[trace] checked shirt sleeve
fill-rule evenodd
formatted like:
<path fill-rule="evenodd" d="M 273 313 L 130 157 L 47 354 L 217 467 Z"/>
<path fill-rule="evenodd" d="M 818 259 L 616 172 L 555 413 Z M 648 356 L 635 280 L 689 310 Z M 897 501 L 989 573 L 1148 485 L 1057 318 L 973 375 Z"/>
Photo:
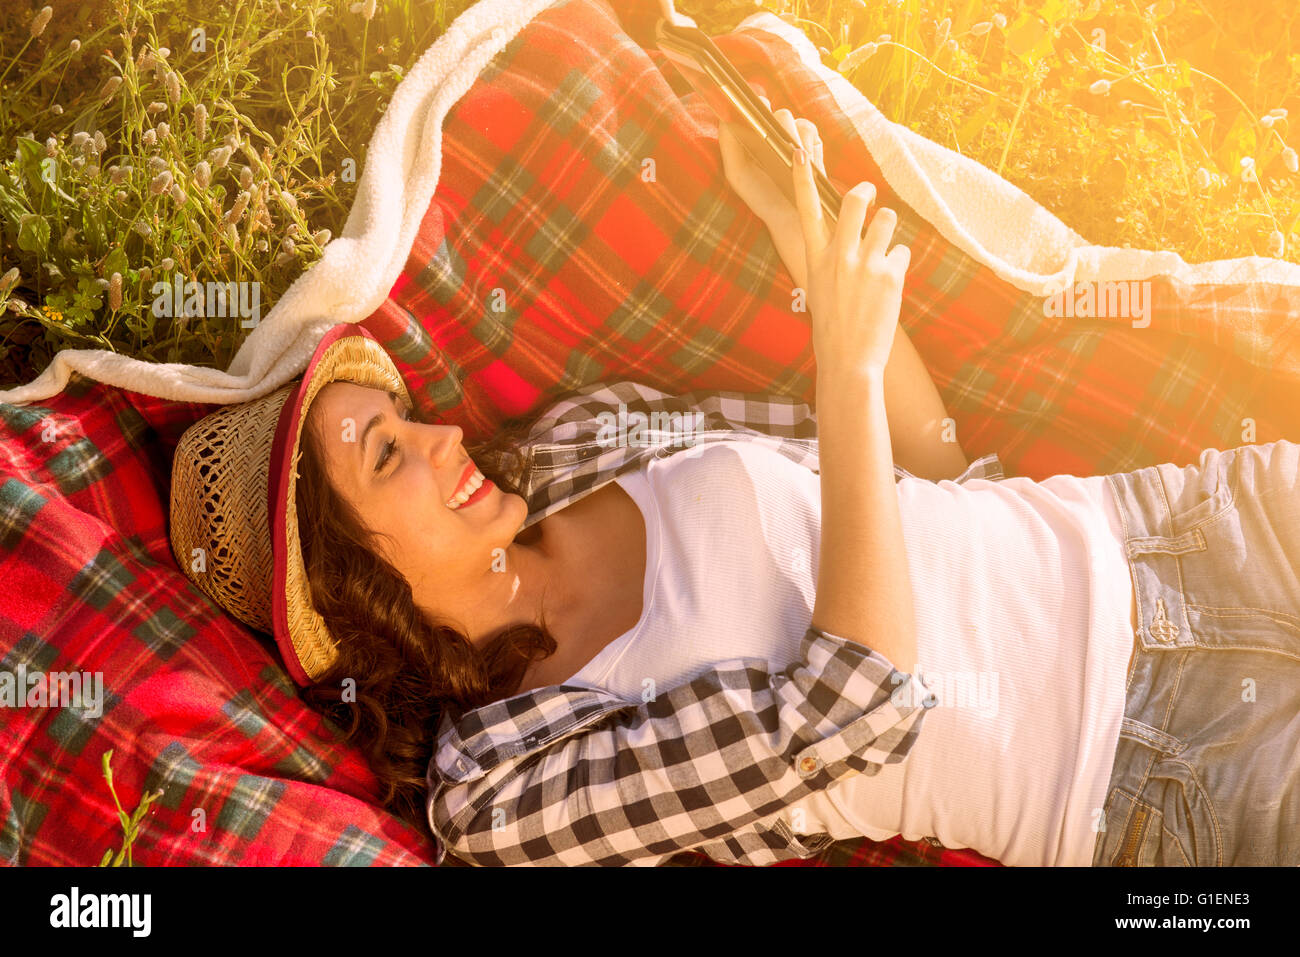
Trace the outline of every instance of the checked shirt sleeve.
<path fill-rule="evenodd" d="M 850 774 L 874 775 L 883 765 L 904 761 L 916 739 L 925 711 L 937 701 L 917 678 L 897 671 L 884 657 L 865 647 L 810 627 L 802 640 L 800 660 L 775 675 L 761 659 L 733 660 L 648 702 L 599 713 L 587 726 L 575 720 L 532 751 L 463 773 L 466 764 L 441 747 L 430 768 L 429 822 L 449 853 L 475 865 L 658 864 L 677 852 L 704 845 L 735 851 L 725 856 L 742 863 L 767 863 L 777 858 L 769 840 L 754 837 L 760 820 Z"/>

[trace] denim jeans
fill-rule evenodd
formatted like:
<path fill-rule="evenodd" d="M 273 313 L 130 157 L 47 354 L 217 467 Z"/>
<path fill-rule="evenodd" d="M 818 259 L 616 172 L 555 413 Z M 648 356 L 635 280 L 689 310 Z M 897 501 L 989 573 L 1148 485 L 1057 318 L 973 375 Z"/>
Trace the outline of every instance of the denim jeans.
<path fill-rule="evenodd" d="M 1281 441 L 1202 453 L 1196 466 L 1165 464 L 1107 476 L 1124 523 L 1126 552 L 1136 592 L 1137 631 L 1126 691 L 1124 718 L 1104 808 L 1094 816 L 1098 832 L 1093 865 L 1298 865 L 1300 853 L 1300 444 Z"/>

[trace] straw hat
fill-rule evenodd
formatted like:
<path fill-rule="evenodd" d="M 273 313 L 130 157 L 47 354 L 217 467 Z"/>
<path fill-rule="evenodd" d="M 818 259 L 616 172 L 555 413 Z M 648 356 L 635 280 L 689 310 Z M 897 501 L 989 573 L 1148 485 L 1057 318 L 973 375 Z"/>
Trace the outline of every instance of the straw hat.
<path fill-rule="evenodd" d="M 388 354 L 371 333 L 357 324 L 337 324 L 321 339 L 302 377 L 259 399 L 223 407 L 195 423 L 184 433 L 176 450 L 172 471 L 170 541 L 175 558 L 188 578 L 219 605 L 248 626 L 273 635 L 291 675 L 302 686 L 318 679 L 337 657 L 336 645 L 311 603 L 299 540 L 295 494 L 302 428 L 313 400 L 323 387 L 336 379 L 393 392 L 410 403 L 406 385 Z"/>

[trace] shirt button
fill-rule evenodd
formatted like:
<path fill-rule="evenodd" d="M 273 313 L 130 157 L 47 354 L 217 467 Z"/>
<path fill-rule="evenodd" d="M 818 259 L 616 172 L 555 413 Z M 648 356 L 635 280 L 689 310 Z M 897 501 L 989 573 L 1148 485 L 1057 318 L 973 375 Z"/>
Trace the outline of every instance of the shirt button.
<path fill-rule="evenodd" d="M 805 777 L 811 776 L 817 772 L 821 766 L 821 760 L 814 756 L 806 756 L 799 760 L 798 770 L 800 774 Z"/>

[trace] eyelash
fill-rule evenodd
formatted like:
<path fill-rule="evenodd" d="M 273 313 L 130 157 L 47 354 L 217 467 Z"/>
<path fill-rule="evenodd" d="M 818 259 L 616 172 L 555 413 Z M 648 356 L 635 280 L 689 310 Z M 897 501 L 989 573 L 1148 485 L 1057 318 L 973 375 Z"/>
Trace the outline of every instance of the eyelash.
<path fill-rule="evenodd" d="M 398 448 L 398 444 L 395 439 L 389 441 L 384 447 L 378 460 L 375 467 L 375 473 L 381 472 L 386 464 Z M 402 409 L 402 416 L 404 420 L 409 420 L 412 413 L 403 406 Z"/>

